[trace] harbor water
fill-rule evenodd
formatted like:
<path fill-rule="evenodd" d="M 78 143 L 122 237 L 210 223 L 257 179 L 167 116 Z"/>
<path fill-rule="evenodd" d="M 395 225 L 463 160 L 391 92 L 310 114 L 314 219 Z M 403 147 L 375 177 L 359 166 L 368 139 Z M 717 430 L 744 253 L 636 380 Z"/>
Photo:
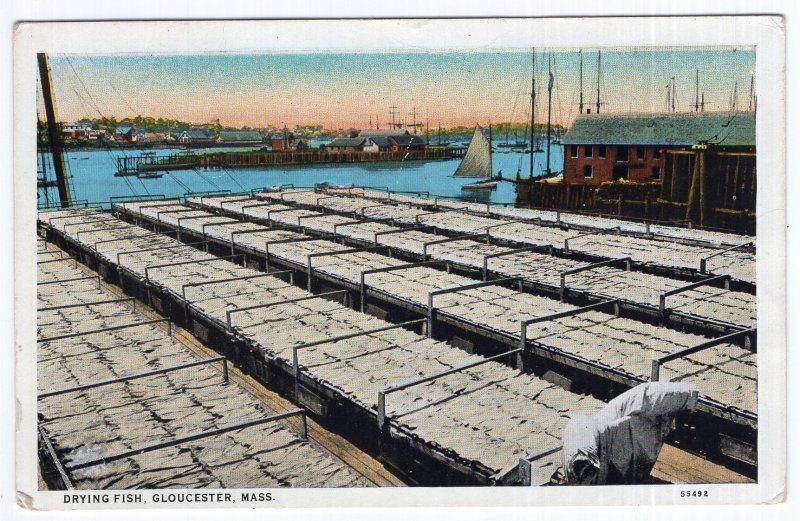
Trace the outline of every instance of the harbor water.
<path fill-rule="evenodd" d="M 80 150 L 66 151 L 65 158 L 74 199 L 107 204 L 111 197 L 156 195 L 181 196 L 188 192 L 228 190 L 232 192 L 241 192 L 259 188 L 291 184 L 297 187 L 309 187 L 324 182 L 342 185 L 368 186 L 396 191 L 428 192 L 433 196 L 437 196 L 503 204 L 514 204 L 516 200 L 516 184 L 509 182 L 500 182 L 494 190 L 463 190 L 462 186 L 476 179 L 452 177 L 459 164 L 459 159 L 429 161 L 395 161 L 389 162 L 212 169 L 193 169 L 164 172 L 161 178 L 141 179 L 135 176 L 116 177 L 117 157 L 137 157 L 143 152 L 138 150 Z M 493 155 L 493 168 L 506 178 L 515 179 L 518 172 L 527 179 L 530 166 L 530 154 L 515 150 L 497 148 Z M 551 171 L 563 170 L 563 146 L 554 143 L 551 148 Z M 545 153 L 534 153 L 534 173 L 538 176 L 546 170 Z M 40 172 L 43 162 L 49 178 L 54 178 L 50 157 L 38 154 Z M 157 157 L 186 151 L 175 148 L 154 151 Z M 50 201 L 57 201 L 57 191 L 50 187 L 48 195 Z M 39 189 L 39 205 L 46 204 L 44 189 Z"/>

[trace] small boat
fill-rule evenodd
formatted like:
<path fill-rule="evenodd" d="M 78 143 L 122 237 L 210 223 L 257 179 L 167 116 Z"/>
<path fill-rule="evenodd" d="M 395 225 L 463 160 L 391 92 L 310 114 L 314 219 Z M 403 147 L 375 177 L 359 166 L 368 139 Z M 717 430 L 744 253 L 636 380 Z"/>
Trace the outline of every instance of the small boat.
<path fill-rule="evenodd" d="M 517 149 L 521 148 L 523 149 L 528 147 L 529 143 L 526 141 L 516 140 L 518 141 L 500 143 L 500 144 L 496 145 L 501 148 L 508 148 Z"/>
<path fill-rule="evenodd" d="M 477 124 L 474 133 L 464 156 L 453 177 L 461 177 L 478 178 L 482 180 L 466 184 L 461 187 L 464 190 L 491 190 L 495 189 L 501 177 L 493 175 L 492 160 L 492 149 L 490 140 L 486 135 L 483 128 Z"/>
<path fill-rule="evenodd" d="M 492 189 L 496 189 L 497 185 L 500 181 L 495 180 L 491 181 L 485 181 L 466 184 L 461 187 L 462 190 L 477 190 Z"/>
<path fill-rule="evenodd" d="M 146 179 L 159 178 L 163 177 L 163 172 L 142 172 L 138 174 L 138 178 L 142 179 Z"/>
<path fill-rule="evenodd" d="M 347 190 L 355 187 L 354 183 L 350 185 L 345 185 L 337 184 L 325 181 L 316 185 L 318 187 L 331 190 Z"/>
<path fill-rule="evenodd" d="M 137 171 L 133 170 L 122 170 L 115 172 L 113 175 L 116 177 L 132 176 L 136 176 L 139 175 Z"/>

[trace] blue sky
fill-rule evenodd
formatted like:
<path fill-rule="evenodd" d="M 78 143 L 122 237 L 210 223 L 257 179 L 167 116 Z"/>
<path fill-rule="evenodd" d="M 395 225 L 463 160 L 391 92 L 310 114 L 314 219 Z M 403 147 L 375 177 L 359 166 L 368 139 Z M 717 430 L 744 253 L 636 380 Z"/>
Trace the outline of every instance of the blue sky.
<path fill-rule="evenodd" d="M 399 118 L 410 122 L 415 107 L 418 121 L 429 120 L 432 126 L 527 120 L 530 114 L 531 50 L 502 50 L 494 52 L 401 52 L 333 54 L 226 54 L 182 55 L 50 56 L 60 119 L 67 120 L 104 115 L 121 117 L 139 114 L 170 117 L 199 123 L 219 119 L 226 125 L 259 127 L 269 125 L 319 123 L 329 127 L 363 127 L 376 118 L 384 125 L 389 118 L 389 106 L 398 106 Z M 729 110 L 734 84 L 738 82 L 738 108 L 747 109 L 751 77 L 755 69 L 755 50 L 746 48 L 684 49 L 641 49 L 602 49 L 601 99 L 603 112 L 665 111 L 668 82 L 675 76 L 678 110 L 689 110 L 695 94 L 695 72 L 698 68 L 708 110 Z M 537 50 L 538 121 L 546 118 L 547 55 L 554 57 L 553 120 L 568 125 L 578 112 L 579 84 L 579 49 Z M 597 49 L 584 49 L 584 98 L 593 108 L 596 96 Z"/>

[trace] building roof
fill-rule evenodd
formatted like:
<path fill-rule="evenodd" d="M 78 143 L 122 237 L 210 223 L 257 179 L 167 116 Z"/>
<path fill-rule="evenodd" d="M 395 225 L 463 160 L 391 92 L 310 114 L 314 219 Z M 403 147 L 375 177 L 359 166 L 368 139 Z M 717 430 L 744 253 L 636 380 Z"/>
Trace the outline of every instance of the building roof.
<path fill-rule="evenodd" d="M 406 134 L 400 135 L 393 135 L 388 137 L 388 139 L 394 141 L 398 145 L 402 146 L 423 145 L 425 144 L 424 140 L 417 136 Z"/>
<path fill-rule="evenodd" d="M 382 136 L 385 137 L 403 135 L 409 135 L 409 133 L 406 129 L 406 131 L 395 129 L 364 129 L 359 132 L 359 136 L 368 137 Z"/>
<path fill-rule="evenodd" d="M 578 116 L 572 126 L 562 139 L 562 144 L 661 145 L 690 146 L 702 141 L 725 146 L 755 146 L 756 141 L 755 126 L 755 115 L 751 112 L 743 112 L 731 113 L 646 114 L 587 114 Z"/>
<path fill-rule="evenodd" d="M 374 136 L 369 136 L 372 142 L 380 148 L 387 148 L 391 146 L 389 142 L 389 137 L 385 135 L 376 135 Z"/>
<path fill-rule="evenodd" d="M 271 140 L 279 140 L 290 139 L 294 139 L 294 136 L 292 132 L 287 132 L 285 136 L 283 132 L 276 132 L 271 134 Z"/>
<path fill-rule="evenodd" d="M 252 130 L 219 130 L 219 136 L 222 141 L 234 142 L 235 141 L 253 141 L 262 142 L 262 136 L 260 132 Z"/>
<path fill-rule="evenodd" d="M 336 138 L 326 145 L 328 147 L 342 147 L 355 148 L 360 146 L 366 143 L 368 139 L 364 137 L 357 137 L 353 138 Z"/>
<path fill-rule="evenodd" d="M 117 134 L 125 134 L 133 130 L 134 126 L 134 125 L 126 123 L 121 123 L 117 125 L 115 132 Z"/>
<path fill-rule="evenodd" d="M 181 137 L 185 136 L 190 139 L 195 140 L 206 140 L 211 139 L 215 136 L 213 133 L 207 131 L 197 130 L 185 130 L 181 135 Z"/>

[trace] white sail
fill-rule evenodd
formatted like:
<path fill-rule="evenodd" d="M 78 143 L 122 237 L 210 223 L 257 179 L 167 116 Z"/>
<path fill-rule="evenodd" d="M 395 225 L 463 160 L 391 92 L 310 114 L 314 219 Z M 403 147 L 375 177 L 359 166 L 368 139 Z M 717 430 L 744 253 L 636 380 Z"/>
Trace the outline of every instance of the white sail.
<path fill-rule="evenodd" d="M 475 131 L 469 145 L 465 155 L 454 175 L 459 177 L 492 178 L 492 168 L 491 145 L 482 127 L 476 126 Z"/>

